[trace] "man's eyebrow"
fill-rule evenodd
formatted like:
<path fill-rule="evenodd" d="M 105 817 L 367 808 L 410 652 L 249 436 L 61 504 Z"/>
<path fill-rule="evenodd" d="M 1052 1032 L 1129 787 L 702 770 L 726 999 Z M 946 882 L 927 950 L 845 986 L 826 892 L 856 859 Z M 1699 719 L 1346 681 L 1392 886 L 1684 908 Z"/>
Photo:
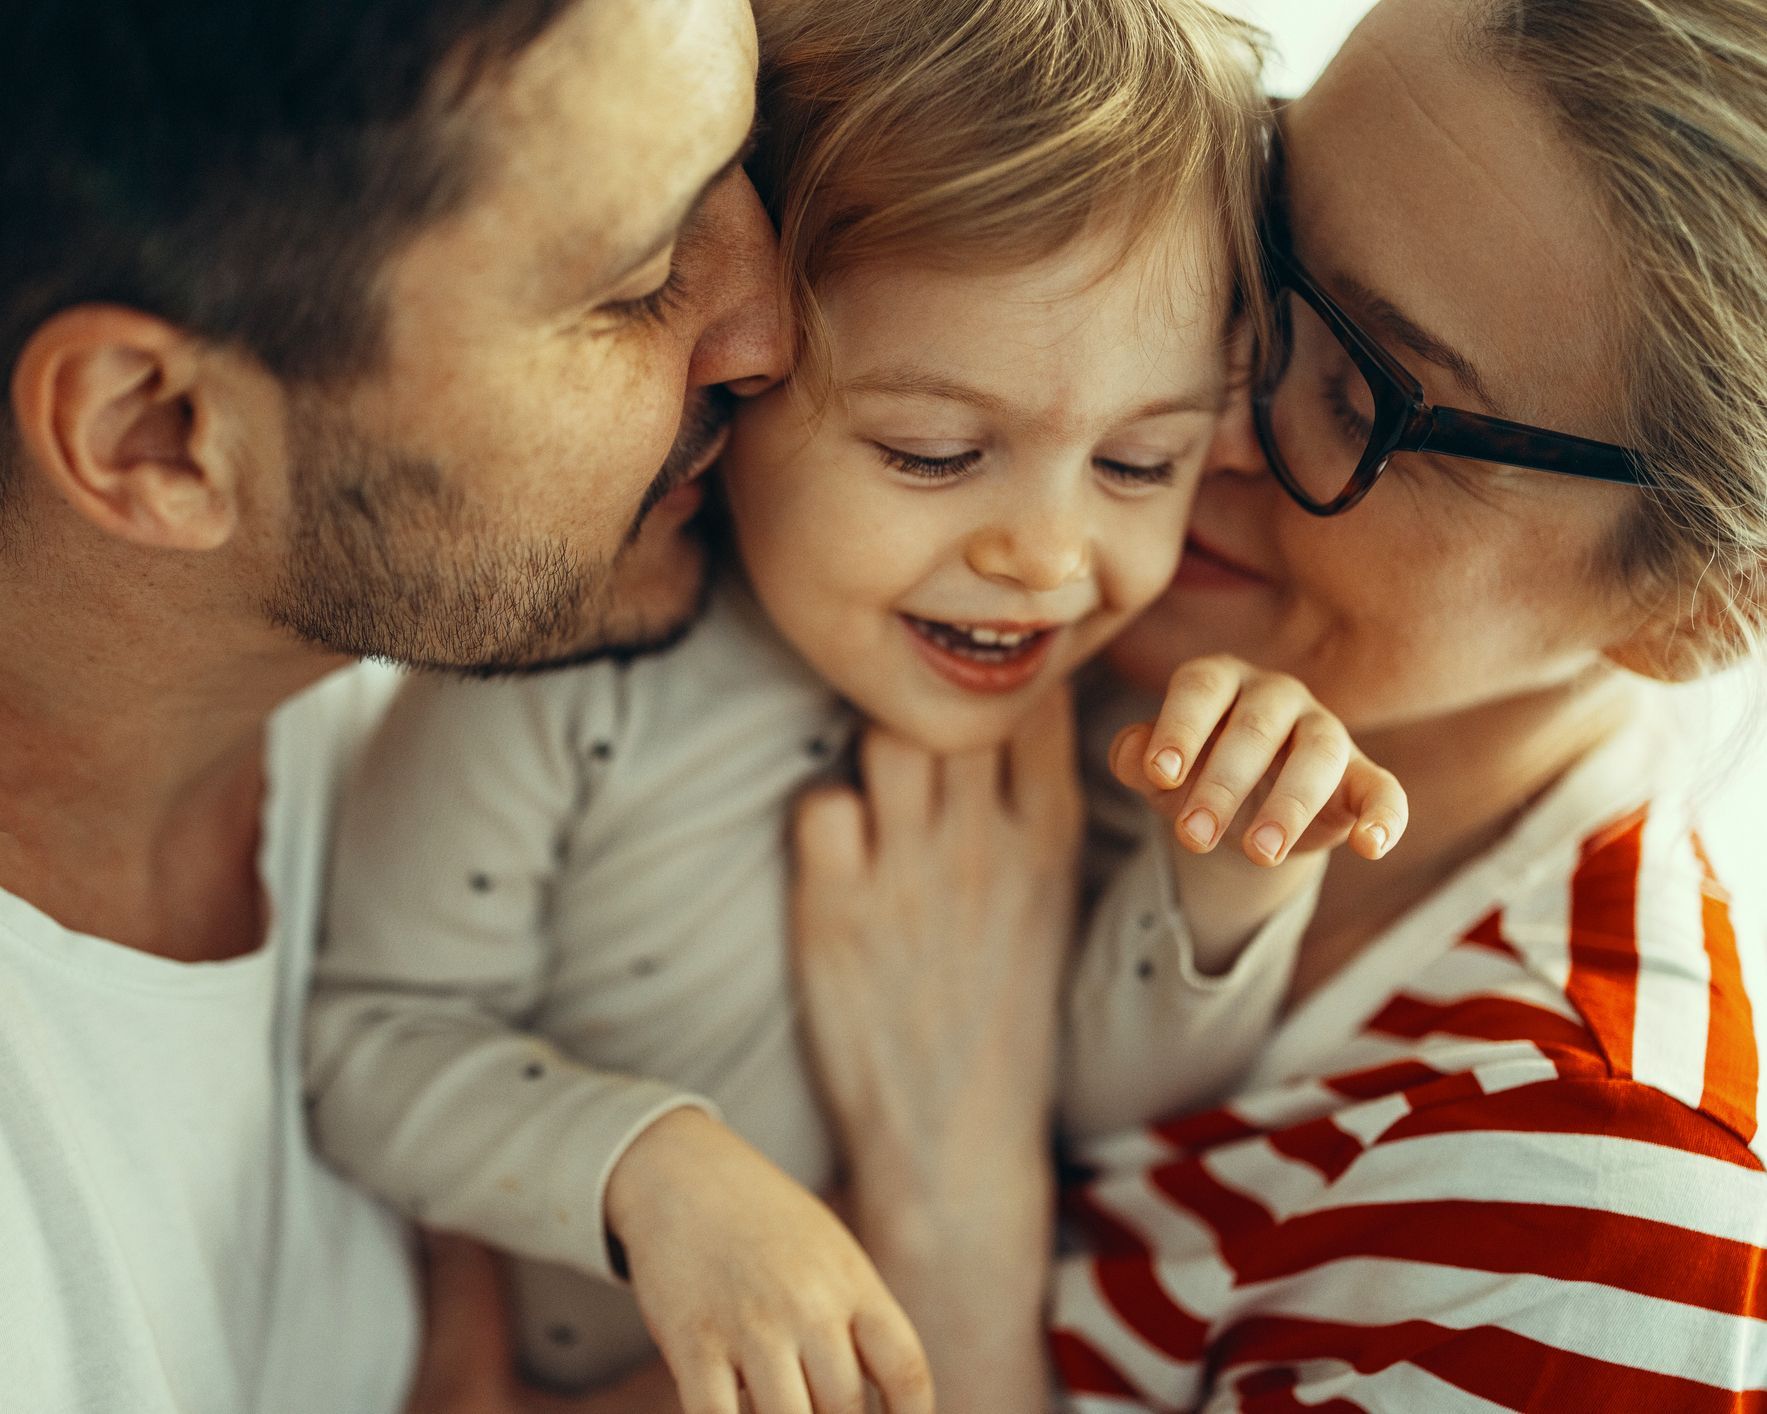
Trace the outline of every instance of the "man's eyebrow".
<path fill-rule="evenodd" d="M 693 219 L 713 192 L 733 173 L 744 165 L 755 153 L 761 134 L 761 121 L 758 109 L 746 136 L 733 155 L 712 174 L 685 205 L 679 218 L 665 228 L 643 251 L 624 263 L 619 272 L 604 283 L 615 284 L 649 263 L 679 238 L 681 232 Z"/>
<path fill-rule="evenodd" d="M 949 400 L 1000 416 L 1010 405 L 999 396 L 969 384 L 909 365 L 878 370 L 839 383 L 841 392 Z M 1226 397 L 1222 387 L 1214 386 L 1151 401 L 1127 412 L 1119 421 L 1126 424 L 1154 417 L 1190 413 L 1220 414 Z"/>
<path fill-rule="evenodd" d="M 1425 330 L 1388 300 L 1353 277 L 1341 276 L 1332 282 L 1332 287 L 1343 300 L 1419 356 L 1449 372 L 1489 408 L 1495 409 L 1497 405 L 1484 379 L 1471 361 L 1444 341 Z"/>

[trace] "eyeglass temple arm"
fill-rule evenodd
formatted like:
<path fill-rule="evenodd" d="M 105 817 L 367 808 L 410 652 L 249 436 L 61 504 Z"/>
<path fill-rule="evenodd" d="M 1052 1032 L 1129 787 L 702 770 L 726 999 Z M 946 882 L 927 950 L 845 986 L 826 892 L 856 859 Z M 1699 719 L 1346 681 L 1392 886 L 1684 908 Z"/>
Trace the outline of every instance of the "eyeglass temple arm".
<path fill-rule="evenodd" d="M 1637 456 L 1626 448 L 1449 407 L 1431 408 L 1429 428 L 1417 450 L 1624 484 L 1641 484 L 1645 479 Z"/>

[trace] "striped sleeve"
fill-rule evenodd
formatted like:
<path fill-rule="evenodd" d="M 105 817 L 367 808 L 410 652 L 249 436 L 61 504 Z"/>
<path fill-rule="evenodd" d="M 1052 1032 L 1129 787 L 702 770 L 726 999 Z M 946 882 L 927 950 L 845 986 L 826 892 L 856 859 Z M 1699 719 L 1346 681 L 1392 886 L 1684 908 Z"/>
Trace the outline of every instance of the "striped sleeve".
<path fill-rule="evenodd" d="M 1767 1410 L 1767 1184 L 1756 1156 L 1728 1130 L 1657 1090 L 1628 1079 L 1591 1075 L 1541 1079 L 1537 1062 L 1417 1079 L 1410 1088 L 1287 1127 L 1140 1164 L 1127 1153 L 1073 1198 L 1090 1240 L 1087 1256 L 1067 1261 L 1057 1275 L 1054 1354 L 1075 1411 L 1181 1410 L 1598 1410 L 1608 1414 Z"/>

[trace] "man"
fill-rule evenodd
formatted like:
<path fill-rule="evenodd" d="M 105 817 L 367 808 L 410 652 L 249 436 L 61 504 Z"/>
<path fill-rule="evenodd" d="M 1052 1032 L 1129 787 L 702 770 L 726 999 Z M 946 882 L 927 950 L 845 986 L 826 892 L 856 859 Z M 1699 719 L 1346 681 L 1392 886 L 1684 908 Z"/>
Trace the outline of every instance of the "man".
<path fill-rule="evenodd" d="M 0 58 L 0 347 L 11 390 L 0 426 L 0 1351 L 0 1404 L 36 1414 L 391 1414 L 413 1387 L 418 1308 L 400 1231 L 306 1150 L 295 1053 L 333 782 L 385 686 L 359 668 L 303 692 L 355 655 L 468 672 L 523 671 L 666 642 L 693 618 L 706 568 L 689 522 L 733 399 L 776 380 L 784 362 L 767 221 L 739 166 L 753 119 L 756 40 L 745 0 L 280 0 L 272 7 L 193 0 L 97 0 L 25 10 Z M 450 1250 L 438 1275 L 457 1306 L 438 1312 L 413 1409 L 515 1408 L 505 1374 L 460 1364 L 488 1306 L 470 1258 Z"/>

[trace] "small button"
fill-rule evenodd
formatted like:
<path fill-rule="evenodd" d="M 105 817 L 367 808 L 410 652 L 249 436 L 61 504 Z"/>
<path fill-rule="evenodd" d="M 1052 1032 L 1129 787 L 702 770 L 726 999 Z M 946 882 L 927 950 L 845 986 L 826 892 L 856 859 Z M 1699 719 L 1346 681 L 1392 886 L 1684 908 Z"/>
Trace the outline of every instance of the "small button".
<path fill-rule="evenodd" d="M 661 971 L 663 965 L 660 959 L 653 956 L 647 956 L 636 959 L 631 965 L 631 973 L 638 977 L 652 977 Z"/>
<path fill-rule="evenodd" d="M 818 759 L 825 759 L 831 755 L 832 748 L 829 742 L 820 736 L 806 742 L 806 750 L 811 757 Z"/>
<path fill-rule="evenodd" d="M 532 1062 L 525 1067 L 523 1073 L 525 1079 L 536 1080 L 542 1077 L 545 1073 L 545 1066 L 538 1062 Z"/>
<path fill-rule="evenodd" d="M 570 1347 L 575 1345 L 578 1339 L 578 1335 L 575 1329 L 566 1325 L 558 1324 L 550 1327 L 547 1332 L 548 1339 L 554 1344 L 563 1347 Z"/>
<path fill-rule="evenodd" d="M 604 762 L 612 758 L 613 752 L 612 744 L 604 740 L 600 740 L 593 743 L 590 749 L 590 754 L 595 760 Z"/>
<path fill-rule="evenodd" d="M 469 879 L 470 888 L 475 892 L 482 893 L 490 891 L 493 886 L 493 882 L 490 876 L 484 873 L 473 873 Z"/>
<path fill-rule="evenodd" d="M 1139 920 L 1139 927 L 1143 930 L 1153 930 L 1157 921 L 1156 917 L 1152 912 L 1142 914 Z"/>
<path fill-rule="evenodd" d="M 1142 959 L 1137 967 L 1137 976 L 1144 981 L 1151 980 L 1155 972 L 1154 963 L 1149 959 Z"/>

